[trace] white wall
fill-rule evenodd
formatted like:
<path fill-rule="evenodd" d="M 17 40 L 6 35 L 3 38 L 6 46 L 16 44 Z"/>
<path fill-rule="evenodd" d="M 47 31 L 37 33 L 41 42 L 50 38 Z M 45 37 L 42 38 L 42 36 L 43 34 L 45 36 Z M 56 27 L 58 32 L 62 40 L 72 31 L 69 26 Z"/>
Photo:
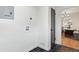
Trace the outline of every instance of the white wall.
<path fill-rule="evenodd" d="M 45 6 L 41 6 L 43 7 L 38 7 L 38 14 L 39 24 L 39 28 L 38 26 L 39 30 L 39 36 L 38 40 L 39 44 L 38 43 L 39 47 L 40 47 L 44 49 L 49 50 L 50 48 L 50 23 L 49 20 L 50 22 L 49 17 L 50 12 L 49 14 L 50 10 L 49 7 Z"/>
<path fill-rule="evenodd" d="M 0 51 L 28 51 L 32 49 L 37 46 L 37 45 L 38 41 L 37 43 L 38 35 L 37 26 L 37 22 L 38 20 L 36 18 L 37 14 L 36 9 L 37 11 L 36 7 L 25 7 L 21 6 L 23 7 L 15 7 L 15 14 L 14 12 L 15 15 L 14 20 L 2 19 L 0 19 Z M 31 27 L 29 31 L 24 30 L 26 29 L 27 21 L 28 19 L 29 21 L 29 17 L 32 17 L 33 18 L 32 23 L 33 24 L 29 27 Z"/>
<path fill-rule="evenodd" d="M 46 6 L 42 7 L 41 6 L 37 7 L 26 7 L 28 6 L 24 7 L 22 5 L 22 7 L 20 6 L 18 7 L 14 7 L 15 11 L 14 9 L 14 20 L 4 19 L 0 19 L 0 51 L 31 51 L 29 50 L 33 49 L 38 46 L 44 49 L 49 50 L 50 48 L 50 41 L 51 43 L 50 38 L 50 26 L 51 28 L 50 23 L 50 8 Z M 25 30 L 27 25 L 29 26 L 27 22 L 29 22 L 29 18 L 32 17 L 31 23 L 30 26 L 30 30 L 28 31 Z"/>
<path fill-rule="evenodd" d="M 72 13 L 70 14 L 72 22 L 72 28 L 74 29 L 78 29 L 79 31 L 79 12 L 74 12 L 76 13 Z"/>
<path fill-rule="evenodd" d="M 60 15 L 60 11 L 56 11 L 56 15 L 55 24 L 55 36 L 56 40 L 55 43 L 57 44 L 61 44 L 61 22 Z"/>

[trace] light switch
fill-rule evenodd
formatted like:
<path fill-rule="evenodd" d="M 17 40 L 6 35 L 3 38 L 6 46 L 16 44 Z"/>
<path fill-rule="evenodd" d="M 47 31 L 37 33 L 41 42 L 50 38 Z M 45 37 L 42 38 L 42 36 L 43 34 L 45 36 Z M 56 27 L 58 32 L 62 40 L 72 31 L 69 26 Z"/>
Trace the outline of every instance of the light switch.
<path fill-rule="evenodd" d="M 32 17 L 30 17 L 30 20 L 32 20 Z"/>
<path fill-rule="evenodd" d="M 26 26 L 26 31 L 30 30 L 29 29 L 29 26 Z"/>

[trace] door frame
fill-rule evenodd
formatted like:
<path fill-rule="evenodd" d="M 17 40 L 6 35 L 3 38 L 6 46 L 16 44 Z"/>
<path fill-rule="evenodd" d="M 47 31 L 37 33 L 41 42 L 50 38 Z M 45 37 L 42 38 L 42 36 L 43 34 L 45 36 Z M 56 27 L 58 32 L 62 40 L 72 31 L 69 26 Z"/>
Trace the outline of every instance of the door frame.
<path fill-rule="evenodd" d="M 54 20 L 54 44 L 52 44 L 52 38 L 51 38 L 51 49 L 55 46 L 55 41 L 56 41 L 56 38 L 55 38 L 56 36 L 55 36 L 55 20 Z M 55 11 L 55 9 L 51 8 L 51 11 L 52 11 L 52 9 Z M 52 27 L 51 27 L 51 34 L 52 34 Z M 56 19 L 56 13 L 54 15 Z M 52 20 L 52 17 L 51 17 L 51 20 Z M 51 36 L 51 37 L 53 37 Z M 51 13 L 52 13 L 52 12 Z M 51 15 L 52 16 L 52 15 Z"/>

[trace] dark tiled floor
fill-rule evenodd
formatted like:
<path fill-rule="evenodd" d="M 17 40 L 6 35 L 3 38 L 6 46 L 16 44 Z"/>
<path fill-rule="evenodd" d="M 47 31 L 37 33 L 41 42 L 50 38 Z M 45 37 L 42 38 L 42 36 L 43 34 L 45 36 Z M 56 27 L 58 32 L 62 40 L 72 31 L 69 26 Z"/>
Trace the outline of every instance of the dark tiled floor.
<path fill-rule="evenodd" d="M 74 49 L 64 46 L 58 45 L 54 45 L 56 46 L 49 51 L 47 51 L 43 49 L 38 47 L 30 51 L 31 52 L 79 52 L 79 50 Z"/>

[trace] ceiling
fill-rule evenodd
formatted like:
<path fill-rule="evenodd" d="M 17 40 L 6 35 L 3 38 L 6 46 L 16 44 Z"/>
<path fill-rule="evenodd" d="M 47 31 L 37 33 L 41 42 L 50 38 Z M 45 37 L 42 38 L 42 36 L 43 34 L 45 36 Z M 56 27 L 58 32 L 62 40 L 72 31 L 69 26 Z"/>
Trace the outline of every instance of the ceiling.
<path fill-rule="evenodd" d="M 69 8 L 62 11 L 62 14 L 69 13 L 74 13 L 79 12 L 79 7 L 71 7 L 73 8 Z"/>

